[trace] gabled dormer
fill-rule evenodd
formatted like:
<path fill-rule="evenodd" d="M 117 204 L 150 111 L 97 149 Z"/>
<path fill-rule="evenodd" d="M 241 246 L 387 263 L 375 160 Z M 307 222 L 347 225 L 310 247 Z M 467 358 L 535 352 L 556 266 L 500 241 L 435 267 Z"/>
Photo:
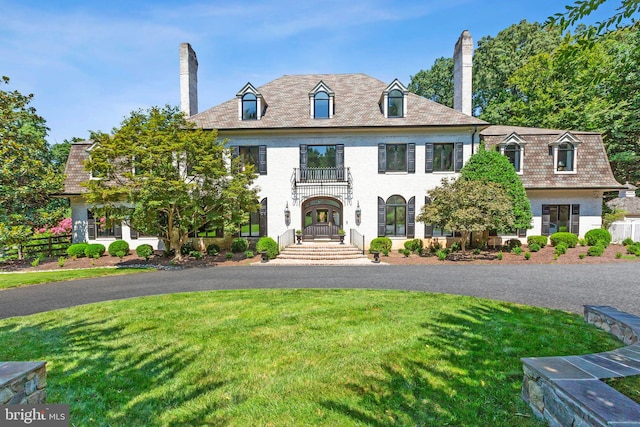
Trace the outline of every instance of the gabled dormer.
<path fill-rule="evenodd" d="M 554 172 L 558 174 L 575 174 L 577 169 L 577 157 L 578 147 L 581 142 L 573 135 L 569 132 L 567 132 L 555 141 L 549 144 L 549 154 L 553 156 L 553 160 Z"/>
<path fill-rule="evenodd" d="M 329 119 L 333 117 L 334 111 L 334 103 L 335 93 L 322 81 L 320 81 L 309 94 L 310 117 L 316 119 Z"/>
<path fill-rule="evenodd" d="M 498 147 L 501 154 L 505 155 L 509 160 L 518 174 L 522 174 L 523 169 L 524 151 L 525 144 L 527 143 L 522 137 L 515 132 L 513 132 L 499 143 Z"/>
<path fill-rule="evenodd" d="M 400 118 L 407 117 L 407 109 L 408 89 L 396 78 L 383 92 L 380 98 L 379 104 L 383 113 L 385 118 Z"/>
<path fill-rule="evenodd" d="M 238 99 L 238 116 L 239 120 L 260 120 L 266 111 L 267 105 L 263 97 L 260 93 L 251 83 L 247 83 L 236 95 Z"/>

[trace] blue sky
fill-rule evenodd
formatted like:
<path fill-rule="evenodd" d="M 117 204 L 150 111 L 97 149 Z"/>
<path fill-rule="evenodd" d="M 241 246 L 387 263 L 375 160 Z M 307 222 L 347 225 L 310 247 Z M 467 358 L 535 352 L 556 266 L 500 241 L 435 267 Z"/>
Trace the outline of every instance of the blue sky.
<path fill-rule="evenodd" d="M 190 42 L 198 56 L 199 107 L 201 111 L 232 98 L 249 81 L 257 87 L 285 74 L 328 73 L 365 73 L 388 83 L 397 78 L 406 85 L 419 70 L 429 68 L 437 57 L 452 56 L 454 44 L 463 30 L 470 30 L 475 42 L 485 36 L 494 36 L 501 30 L 522 20 L 543 22 L 547 17 L 564 9 L 565 0 L 413 0 L 409 1 L 347 0 L 305 1 L 301 0 L 233 1 L 82 1 L 0 0 L 0 74 L 11 78 L 10 86 L 2 85 L 0 89 L 35 94 L 33 105 L 46 120 L 50 130 L 48 140 L 52 144 L 73 137 L 88 138 L 90 130 L 109 132 L 134 110 L 155 105 L 179 105 L 179 44 Z M 590 22 L 611 14 L 614 5 L 591 17 Z"/>

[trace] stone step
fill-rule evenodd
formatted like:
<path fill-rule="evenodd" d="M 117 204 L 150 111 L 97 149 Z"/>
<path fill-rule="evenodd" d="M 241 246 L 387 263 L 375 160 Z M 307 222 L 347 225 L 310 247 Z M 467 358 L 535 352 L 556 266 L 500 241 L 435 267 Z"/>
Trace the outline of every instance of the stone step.
<path fill-rule="evenodd" d="M 277 257 L 281 259 L 302 260 L 330 260 L 353 259 L 366 258 L 357 247 L 347 244 L 341 245 L 337 243 L 310 243 L 306 242 L 300 245 L 291 245 L 284 249 Z"/>

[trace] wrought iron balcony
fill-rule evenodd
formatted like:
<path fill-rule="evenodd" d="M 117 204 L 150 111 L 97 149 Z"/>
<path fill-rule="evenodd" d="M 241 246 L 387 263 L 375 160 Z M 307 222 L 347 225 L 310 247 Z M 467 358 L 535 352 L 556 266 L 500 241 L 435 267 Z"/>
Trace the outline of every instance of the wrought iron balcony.
<path fill-rule="evenodd" d="M 341 182 L 346 182 L 349 174 L 349 168 L 345 167 L 333 167 L 329 168 L 294 168 L 294 178 L 296 184 L 334 183 Z"/>
<path fill-rule="evenodd" d="M 295 168 L 291 178 L 292 191 L 295 200 L 296 197 L 304 198 L 324 195 L 338 197 L 342 199 L 350 199 L 352 192 L 352 176 L 348 167 L 332 167 L 330 168 Z"/>

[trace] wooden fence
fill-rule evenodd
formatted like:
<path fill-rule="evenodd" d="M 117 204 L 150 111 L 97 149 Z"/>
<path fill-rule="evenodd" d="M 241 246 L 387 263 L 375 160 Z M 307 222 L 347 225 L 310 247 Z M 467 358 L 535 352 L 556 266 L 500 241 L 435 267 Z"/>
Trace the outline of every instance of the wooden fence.
<path fill-rule="evenodd" d="M 23 253 L 23 257 L 30 257 L 43 256 L 47 257 L 62 256 L 67 254 L 67 249 L 71 244 L 72 234 L 63 234 L 54 236 L 34 238 L 24 245 L 20 245 L 8 248 L 4 248 L 4 258 L 12 258 L 17 257 L 19 253 Z"/>

